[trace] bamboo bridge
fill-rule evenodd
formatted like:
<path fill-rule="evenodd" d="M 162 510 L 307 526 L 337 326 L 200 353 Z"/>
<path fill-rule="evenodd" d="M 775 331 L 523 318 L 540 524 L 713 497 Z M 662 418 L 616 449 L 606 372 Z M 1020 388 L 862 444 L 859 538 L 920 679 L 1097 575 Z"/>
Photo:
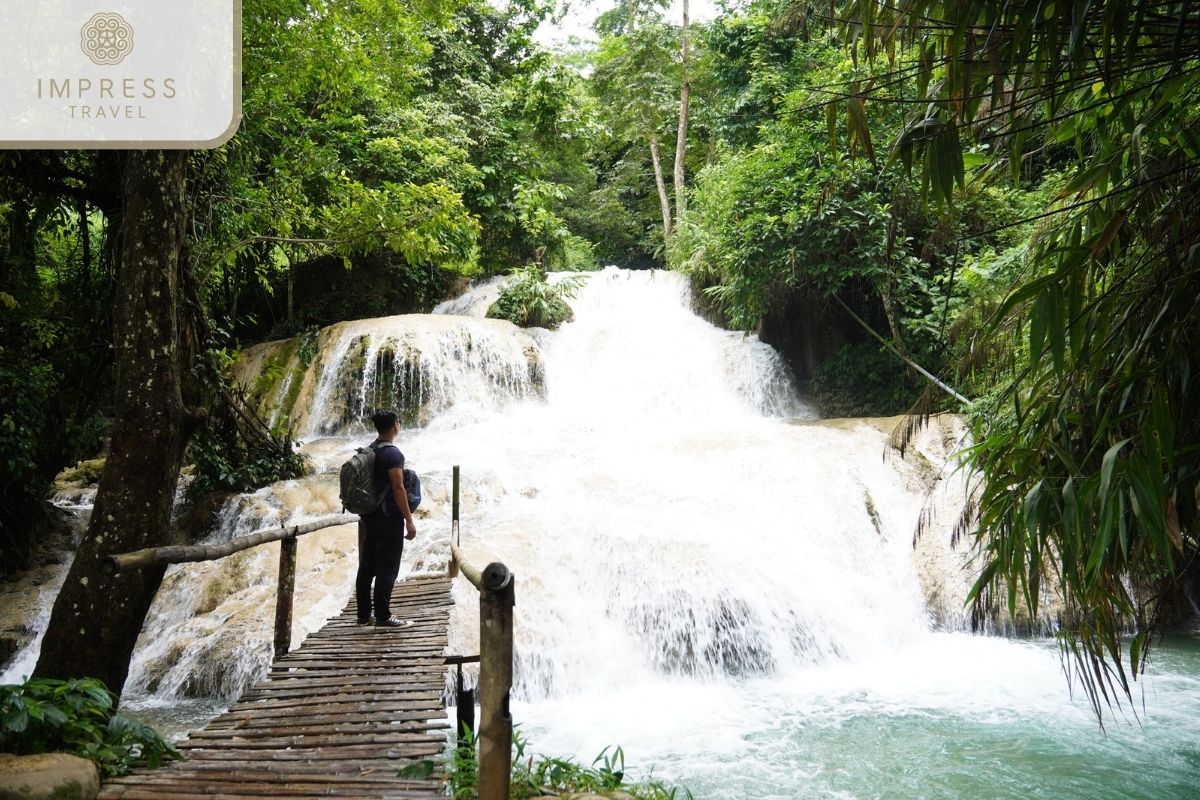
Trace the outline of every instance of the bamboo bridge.
<path fill-rule="evenodd" d="M 397 583 L 392 594 L 393 613 L 412 624 L 394 629 L 356 624 L 356 600 L 289 653 L 296 535 L 348 521 L 344 518 L 256 533 L 223 545 L 157 548 L 110 557 L 111 570 L 131 569 L 158 563 L 210 560 L 269 541 L 281 540 L 279 595 L 276 611 L 276 657 L 266 678 L 248 689 L 231 708 L 177 746 L 186 759 L 105 781 L 98 796 L 103 800 L 185 800 L 189 798 L 272 798 L 279 800 L 324 797 L 383 798 L 445 798 L 445 755 L 452 737 L 444 706 L 449 667 L 459 665 L 458 722 L 474 729 L 474 693 L 462 690 L 461 664 L 480 660 L 479 798 L 508 800 L 512 721 L 508 709 L 512 672 L 513 579 L 505 566 L 474 551 L 469 559 L 460 548 L 458 529 L 458 471 L 455 466 L 449 575 L 412 577 Z M 446 656 L 452 581 L 461 572 L 480 592 L 481 656 Z"/>

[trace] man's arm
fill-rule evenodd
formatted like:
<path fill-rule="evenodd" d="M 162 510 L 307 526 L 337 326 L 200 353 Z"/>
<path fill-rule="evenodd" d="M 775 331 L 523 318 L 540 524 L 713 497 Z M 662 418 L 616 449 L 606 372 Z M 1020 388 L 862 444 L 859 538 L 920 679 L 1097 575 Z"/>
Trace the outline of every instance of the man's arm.
<path fill-rule="evenodd" d="M 407 531 L 406 538 L 410 540 L 415 538 L 416 532 L 415 523 L 412 516 L 408 501 L 407 492 L 403 483 L 403 470 L 400 466 L 388 469 L 388 475 L 395 502 L 400 509 L 405 520 Z"/>

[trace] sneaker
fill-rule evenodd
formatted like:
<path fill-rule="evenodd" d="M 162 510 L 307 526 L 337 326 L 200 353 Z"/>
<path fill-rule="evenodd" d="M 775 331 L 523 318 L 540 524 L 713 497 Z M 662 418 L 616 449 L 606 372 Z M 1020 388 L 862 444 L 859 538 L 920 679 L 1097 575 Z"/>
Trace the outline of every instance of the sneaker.
<path fill-rule="evenodd" d="M 369 624 L 373 621 L 371 617 L 361 618 L 356 618 L 356 622 L 355 624 L 360 626 Z"/>
<path fill-rule="evenodd" d="M 406 627 L 412 624 L 411 621 L 401 619 L 395 616 L 391 616 L 385 620 L 378 620 L 374 623 L 376 627 L 390 627 L 394 628 L 401 627 Z"/>

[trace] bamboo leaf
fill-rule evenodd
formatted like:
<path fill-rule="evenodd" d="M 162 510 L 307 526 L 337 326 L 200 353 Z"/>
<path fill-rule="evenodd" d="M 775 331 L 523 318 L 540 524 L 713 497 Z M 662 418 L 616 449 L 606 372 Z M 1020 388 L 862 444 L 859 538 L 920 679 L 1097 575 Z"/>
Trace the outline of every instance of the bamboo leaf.
<path fill-rule="evenodd" d="M 1046 323 L 1049 341 L 1055 370 L 1060 374 L 1064 372 L 1065 338 L 1065 330 L 1061 312 L 1062 300 L 1062 291 L 1058 283 L 1052 285 L 1047 293 L 1047 318 Z"/>
<path fill-rule="evenodd" d="M 1050 274 L 1027 282 L 1023 284 L 1009 295 L 993 315 L 991 327 L 993 331 L 1007 318 L 1014 308 L 1039 295 L 1047 285 L 1058 279 L 1056 275 Z"/>
<path fill-rule="evenodd" d="M 872 144 L 870 132 L 865 111 L 865 105 L 861 96 L 848 99 L 848 107 L 850 119 L 858 140 L 862 143 L 864 149 L 869 159 L 873 164 L 877 162 Z"/>
<path fill-rule="evenodd" d="M 1117 457 L 1122 448 L 1131 441 L 1129 437 L 1115 444 L 1108 449 L 1102 459 L 1101 468 L 1101 481 L 1099 493 L 1102 505 L 1107 503 L 1111 488 L 1113 474 Z"/>
<path fill-rule="evenodd" d="M 1166 504 L 1165 523 L 1166 532 L 1170 543 L 1172 547 L 1177 554 L 1183 554 L 1183 545 L 1182 532 L 1177 508 L 1174 502 L 1168 499 Z"/>
<path fill-rule="evenodd" d="M 1077 197 L 1081 196 L 1094 187 L 1107 177 L 1111 169 L 1111 163 L 1103 162 L 1078 172 L 1055 196 L 1055 200 L 1061 200 L 1073 195 Z"/>
<path fill-rule="evenodd" d="M 1168 565 L 1172 563 L 1172 547 L 1167 535 L 1164 516 L 1165 500 L 1155 492 L 1153 482 L 1149 475 L 1147 466 L 1143 461 L 1135 459 L 1130 461 L 1128 471 L 1132 494 L 1134 515 L 1149 538 L 1154 548 Z"/>
<path fill-rule="evenodd" d="M 1051 285 L 1037 295 L 1029 319 L 1029 354 L 1031 366 L 1036 369 L 1045 347 L 1047 329 L 1051 326 L 1049 302 Z"/>
<path fill-rule="evenodd" d="M 1127 212 L 1122 211 L 1112 216 L 1108 224 L 1102 232 L 1093 246 L 1091 252 L 1092 257 L 1098 259 L 1108 248 L 1127 218 Z"/>
<path fill-rule="evenodd" d="M 1108 524 L 1101 527 L 1098 537 L 1094 539 L 1093 546 L 1084 570 L 1085 575 L 1090 581 L 1095 579 L 1098 567 L 1107 557 L 1116 532 L 1116 525 Z"/>
<path fill-rule="evenodd" d="M 1025 524 L 1026 528 L 1031 531 L 1035 530 L 1040 524 L 1039 513 L 1040 500 L 1045 483 L 1044 479 L 1034 484 L 1026 494 L 1022 505 Z"/>

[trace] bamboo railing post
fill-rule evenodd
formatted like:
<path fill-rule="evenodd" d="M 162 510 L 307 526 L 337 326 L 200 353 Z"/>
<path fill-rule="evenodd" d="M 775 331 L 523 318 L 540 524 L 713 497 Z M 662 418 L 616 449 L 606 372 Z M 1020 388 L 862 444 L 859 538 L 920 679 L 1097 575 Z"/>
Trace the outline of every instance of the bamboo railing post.
<path fill-rule="evenodd" d="M 479 767 L 479 800 L 508 800 L 510 791 L 512 735 L 512 719 L 509 707 L 513 668 L 513 611 L 515 596 L 512 575 L 502 563 L 491 563 L 483 572 L 480 590 L 480 669 L 479 688 L 480 710 L 479 740 L 480 744 Z"/>
<path fill-rule="evenodd" d="M 465 687 L 462 665 L 461 663 L 457 665 L 456 709 L 457 733 L 457 740 L 459 747 L 464 746 L 474 734 L 476 728 L 475 717 L 475 691 Z"/>
<path fill-rule="evenodd" d="M 277 589 L 274 641 L 274 657 L 277 659 L 286 654 L 290 649 L 297 553 L 297 536 L 299 531 L 297 526 L 291 534 L 280 541 L 280 554 Z"/>
<path fill-rule="evenodd" d="M 458 522 L 460 518 L 460 466 L 456 465 L 453 467 L 452 488 L 452 522 Z"/>
<path fill-rule="evenodd" d="M 453 468 L 452 489 L 452 523 L 451 538 L 452 546 L 459 546 L 460 478 L 460 467 L 456 464 Z M 448 572 L 451 580 L 459 575 L 459 566 L 452 552 Z"/>

